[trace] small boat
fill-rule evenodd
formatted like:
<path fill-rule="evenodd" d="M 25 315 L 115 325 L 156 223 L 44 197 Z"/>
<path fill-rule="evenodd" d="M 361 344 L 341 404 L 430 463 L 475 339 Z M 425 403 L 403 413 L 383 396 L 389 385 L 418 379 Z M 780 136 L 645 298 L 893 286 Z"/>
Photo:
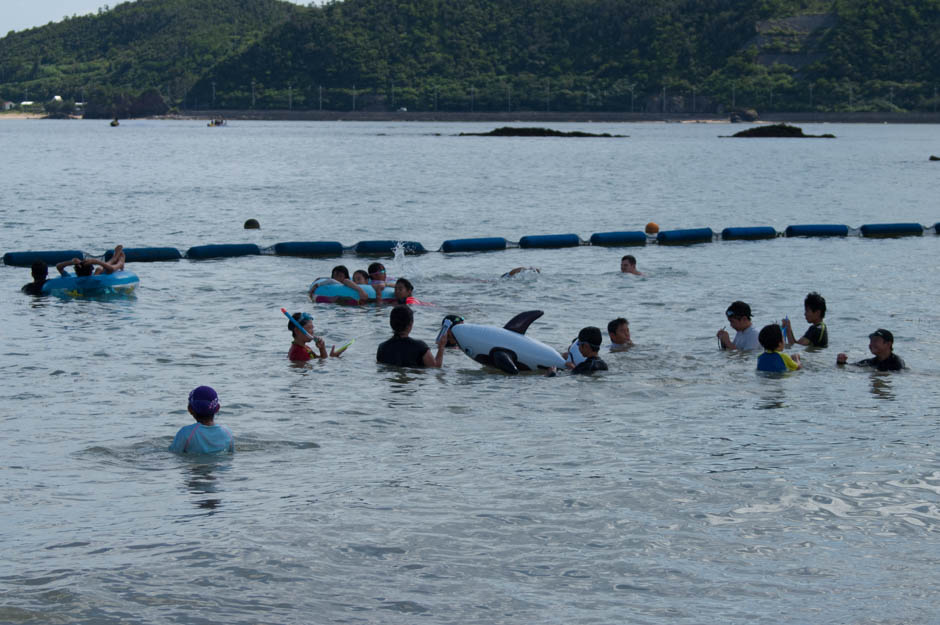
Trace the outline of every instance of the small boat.
<path fill-rule="evenodd" d="M 222 119 L 212 119 L 214 120 L 210 120 L 207 126 L 211 127 L 222 126 L 226 125 L 226 120 Z"/>
<path fill-rule="evenodd" d="M 119 120 L 116 118 L 110 122 L 110 126 L 112 127 L 116 127 L 120 125 Z"/>

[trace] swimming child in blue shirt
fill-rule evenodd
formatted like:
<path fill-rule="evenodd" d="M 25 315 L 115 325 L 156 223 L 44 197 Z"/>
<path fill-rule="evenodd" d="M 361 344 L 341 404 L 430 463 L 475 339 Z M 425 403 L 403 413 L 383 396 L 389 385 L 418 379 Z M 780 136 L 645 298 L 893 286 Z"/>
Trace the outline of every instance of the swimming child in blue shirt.
<path fill-rule="evenodd" d="M 214 418 L 220 407 L 217 393 L 210 386 L 199 386 L 189 393 L 188 410 L 198 423 L 183 427 L 179 430 L 170 446 L 168 451 L 179 453 L 204 454 L 212 454 L 226 452 L 234 452 L 233 436 L 230 430 L 224 426 L 215 424 Z"/>
<path fill-rule="evenodd" d="M 800 357 L 796 353 L 792 357 L 782 352 L 784 347 L 783 334 L 780 326 L 776 324 L 770 324 L 761 329 L 758 338 L 760 343 L 766 351 L 757 358 L 757 370 L 767 372 L 783 372 L 801 369 Z"/>

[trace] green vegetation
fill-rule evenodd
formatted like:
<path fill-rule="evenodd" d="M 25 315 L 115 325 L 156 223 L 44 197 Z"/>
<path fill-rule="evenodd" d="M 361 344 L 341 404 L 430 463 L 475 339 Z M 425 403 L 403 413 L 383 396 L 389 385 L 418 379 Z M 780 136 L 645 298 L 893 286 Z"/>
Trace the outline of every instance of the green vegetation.
<path fill-rule="evenodd" d="M 940 0 L 595 0 L 342 0 L 319 7 L 301 7 L 277 0 L 138 0 L 90 15 L 8 35 L 0 40 L 0 98 L 48 101 L 52 96 L 89 101 L 89 114 L 103 116 L 150 107 L 367 110 L 515 111 L 520 110 L 713 112 L 745 107 L 765 111 L 872 111 L 937 110 L 940 64 Z"/>

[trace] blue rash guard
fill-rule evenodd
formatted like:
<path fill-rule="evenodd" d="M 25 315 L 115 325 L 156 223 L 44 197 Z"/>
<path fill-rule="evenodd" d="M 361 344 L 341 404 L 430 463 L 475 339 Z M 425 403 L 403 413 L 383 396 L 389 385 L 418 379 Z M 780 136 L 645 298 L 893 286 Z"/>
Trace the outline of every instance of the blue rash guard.
<path fill-rule="evenodd" d="M 787 354 L 777 351 L 766 351 L 758 357 L 757 364 L 758 371 L 773 372 L 784 372 L 798 369 L 798 365 Z"/>
<path fill-rule="evenodd" d="M 207 426 L 197 422 L 197 423 L 181 428 L 176 435 L 173 442 L 169 447 L 169 451 L 179 453 L 204 454 L 211 454 L 225 452 L 234 452 L 233 435 L 229 429 L 220 425 Z"/>

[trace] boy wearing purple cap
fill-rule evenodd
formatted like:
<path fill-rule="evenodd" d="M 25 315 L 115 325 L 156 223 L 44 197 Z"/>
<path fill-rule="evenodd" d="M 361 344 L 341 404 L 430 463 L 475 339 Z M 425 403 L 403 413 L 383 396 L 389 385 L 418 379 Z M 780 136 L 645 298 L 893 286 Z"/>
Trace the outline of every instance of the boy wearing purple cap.
<path fill-rule="evenodd" d="M 234 451 L 233 435 L 229 429 L 214 422 L 215 414 L 221 409 L 217 393 L 209 386 L 199 386 L 189 393 L 188 411 L 196 419 L 197 423 L 181 428 L 176 435 L 173 442 L 169 447 L 169 451 L 179 453 L 210 454 Z"/>

